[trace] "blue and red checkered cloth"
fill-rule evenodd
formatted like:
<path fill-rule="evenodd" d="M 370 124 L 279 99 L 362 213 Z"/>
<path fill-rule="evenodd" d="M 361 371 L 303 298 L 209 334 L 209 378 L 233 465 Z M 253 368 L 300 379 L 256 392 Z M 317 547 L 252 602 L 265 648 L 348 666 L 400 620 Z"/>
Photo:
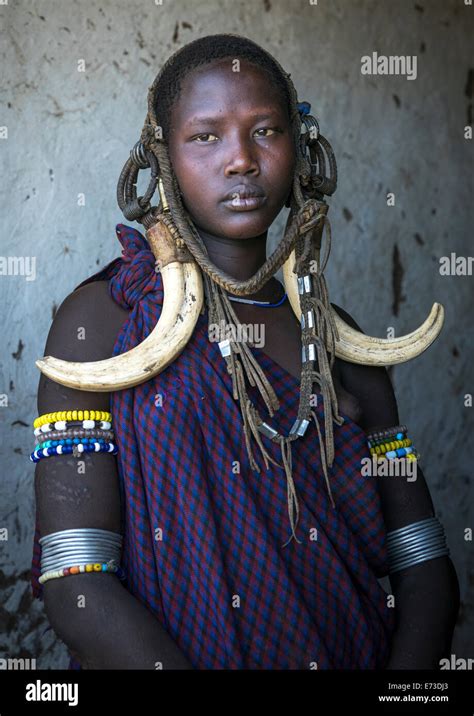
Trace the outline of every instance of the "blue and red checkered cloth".
<path fill-rule="evenodd" d="M 209 341 L 207 311 L 200 316 L 191 340 L 178 358 L 158 376 L 138 386 L 111 393 L 111 411 L 119 451 L 117 457 L 122 499 L 124 544 L 121 562 L 126 574 L 125 587 L 153 612 L 196 669 L 311 669 L 362 669 L 385 668 L 396 618 L 377 579 L 387 574 L 385 531 L 375 479 L 361 476 L 360 461 L 369 455 L 364 431 L 346 415 L 343 426 L 334 425 L 335 460 L 329 476 L 336 509 L 331 506 L 321 467 L 316 426 L 312 422 L 303 437 L 293 442 L 293 475 L 301 512 L 296 532 L 301 544 L 293 540 L 283 548 L 290 534 L 287 506 L 287 483 L 284 469 L 272 465 L 258 473 L 249 466 L 238 403 L 232 398 L 232 383 L 217 344 Z M 115 341 L 114 356 L 130 350 L 150 334 L 160 315 L 163 298 L 161 273 L 155 271 L 155 259 L 142 233 L 120 223 L 115 230 L 123 248 L 122 255 L 84 282 L 107 278 L 112 299 L 131 312 Z M 271 419 L 256 388 L 248 386 L 248 393 L 263 417 L 281 433 L 288 434 L 298 411 L 299 382 L 258 348 L 251 348 L 276 391 L 281 407 Z M 38 529 L 35 535 L 32 582 L 35 596 L 41 597 Z M 262 437 L 272 457 L 281 463 L 280 446 Z M 322 399 L 315 409 L 322 418 Z"/>

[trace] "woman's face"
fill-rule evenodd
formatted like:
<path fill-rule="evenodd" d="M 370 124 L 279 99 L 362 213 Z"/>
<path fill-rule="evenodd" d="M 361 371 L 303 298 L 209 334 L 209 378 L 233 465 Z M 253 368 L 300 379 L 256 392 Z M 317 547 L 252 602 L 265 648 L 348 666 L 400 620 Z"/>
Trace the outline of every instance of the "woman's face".
<path fill-rule="evenodd" d="M 174 104 L 170 117 L 169 150 L 171 162 L 182 194 L 183 203 L 197 227 L 215 236 L 237 239 L 244 239 L 259 236 L 265 232 L 283 207 L 291 189 L 295 165 L 295 152 L 288 113 L 278 92 L 269 81 L 265 73 L 244 60 L 240 60 L 240 71 L 234 72 L 232 59 L 224 59 L 195 70 L 183 80 L 180 97 Z"/>

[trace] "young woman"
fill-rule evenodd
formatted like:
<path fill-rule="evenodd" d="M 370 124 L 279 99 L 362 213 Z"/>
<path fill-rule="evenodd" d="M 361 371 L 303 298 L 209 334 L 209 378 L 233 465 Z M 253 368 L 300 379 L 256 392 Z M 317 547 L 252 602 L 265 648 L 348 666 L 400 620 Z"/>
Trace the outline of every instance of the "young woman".
<path fill-rule="evenodd" d="M 415 479 L 367 477 L 361 468 L 364 458 L 375 453 L 387 461 L 393 447 L 405 462 L 417 456 L 399 419 L 394 393 L 385 367 L 347 361 L 331 352 L 332 312 L 361 334 L 349 313 L 328 303 L 318 242 L 326 222 L 323 195 L 335 189 L 335 166 L 328 143 L 316 132 L 319 175 L 313 176 L 301 153 L 300 131 L 310 106 L 298 102 L 291 79 L 268 53 L 251 41 L 235 35 L 217 35 L 193 41 L 170 58 L 150 89 L 149 110 L 141 141 L 126 166 L 135 170 L 119 181 L 119 202 L 127 218 L 142 221 L 148 237 L 122 223 L 116 229 L 124 254 L 76 288 L 61 305 L 49 332 L 45 354 L 73 362 L 67 374 L 40 378 L 37 435 L 45 428 L 57 438 L 80 427 L 76 443 L 103 432 L 115 454 L 74 453 L 53 446 L 35 451 L 37 508 L 33 582 L 36 596 L 43 594 L 49 621 L 82 668 L 309 669 L 360 669 L 435 668 L 449 651 L 459 600 L 457 580 L 419 463 Z M 199 295 L 184 282 L 188 302 L 156 346 L 168 350 L 166 360 L 156 354 L 130 378 L 133 356 L 145 357 L 144 338 L 152 338 L 158 321 L 168 320 L 165 284 L 179 263 L 198 262 L 205 280 L 205 300 L 191 330 L 170 358 L 169 342 Z M 283 286 L 273 276 L 294 248 L 303 319 L 300 325 Z M 158 213 L 134 193 L 138 169 L 150 166 L 163 185 Z M 283 251 L 271 265 L 266 255 L 267 230 L 285 205 L 291 207 Z M 256 329 L 248 341 L 211 340 L 210 329 L 219 323 Z M 175 243 L 157 267 L 153 226 L 160 217 Z M 392 595 L 387 595 L 378 580 L 390 573 Z M 329 152 L 330 177 L 325 176 L 322 148 Z M 123 576 L 105 570 L 119 558 Z M 70 567 L 88 560 L 99 568 Z M 102 365 L 107 367 L 96 382 L 92 379 Z M 257 326 L 265 339 L 258 347 Z"/>

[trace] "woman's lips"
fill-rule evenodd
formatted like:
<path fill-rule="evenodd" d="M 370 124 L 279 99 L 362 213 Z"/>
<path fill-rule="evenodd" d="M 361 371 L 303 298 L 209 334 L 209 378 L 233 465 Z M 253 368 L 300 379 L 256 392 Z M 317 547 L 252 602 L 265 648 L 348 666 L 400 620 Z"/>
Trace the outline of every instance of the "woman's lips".
<path fill-rule="evenodd" d="M 237 196 L 233 198 L 225 200 L 223 203 L 229 210 L 238 212 L 245 211 L 251 211 L 259 208 L 266 202 L 267 196 L 251 196 L 243 198 Z"/>

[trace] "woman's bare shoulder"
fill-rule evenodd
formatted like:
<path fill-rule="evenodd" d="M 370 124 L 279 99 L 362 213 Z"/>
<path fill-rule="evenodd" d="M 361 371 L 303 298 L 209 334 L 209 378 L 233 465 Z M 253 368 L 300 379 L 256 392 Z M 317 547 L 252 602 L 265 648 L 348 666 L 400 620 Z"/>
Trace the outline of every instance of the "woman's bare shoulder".
<path fill-rule="evenodd" d="M 116 338 L 122 326 L 129 316 L 129 311 L 118 305 L 112 298 L 109 293 L 107 280 L 99 280 L 87 284 L 73 291 L 64 299 L 56 313 L 50 329 L 46 346 L 46 353 L 68 360 L 84 361 L 99 360 L 111 356 Z M 50 347 L 54 352 L 49 353 Z"/>
<path fill-rule="evenodd" d="M 109 294 L 107 281 L 94 281 L 70 293 L 62 302 L 55 314 L 48 333 L 43 355 L 50 356 L 73 362 L 84 362 L 105 360 L 112 356 L 114 345 L 121 328 L 130 313 L 117 305 Z M 109 394 L 104 392 L 89 392 L 69 388 L 48 378 L 40 373 L 37 398 L 38 414 L 57 410 L 68 409 L 73 405 L 80 409 L 109 410 Z"/>
<path fill-rule="evenodd" d="M 398 424 L 399 420 L 397 401 L 390 377 L 386 367 L 382 366 L 363 365 L 351 363 L 342 359 L 338 359 L 343 387 L 356 397 L 362 409 L 361 423 L 366 429 L 370 429 L 394 425 Z M 347 311 L 332 303 L 331 304 L 338 314 L 346 323 L 359 332 L 364 333 L 361 327 Z"/>
<path fill-rule="evenodd" d="M 70 294 L 71 300 L 73 296 L 78 303 L 87 306 L 92 305 L 98 309 L 101 319 L 122 322 L 128 317 L 130 311 L 125 309 L 114 301 L 109 291 L 109 280 L 97 280 L 89 283 L 74 291 Z"/>

